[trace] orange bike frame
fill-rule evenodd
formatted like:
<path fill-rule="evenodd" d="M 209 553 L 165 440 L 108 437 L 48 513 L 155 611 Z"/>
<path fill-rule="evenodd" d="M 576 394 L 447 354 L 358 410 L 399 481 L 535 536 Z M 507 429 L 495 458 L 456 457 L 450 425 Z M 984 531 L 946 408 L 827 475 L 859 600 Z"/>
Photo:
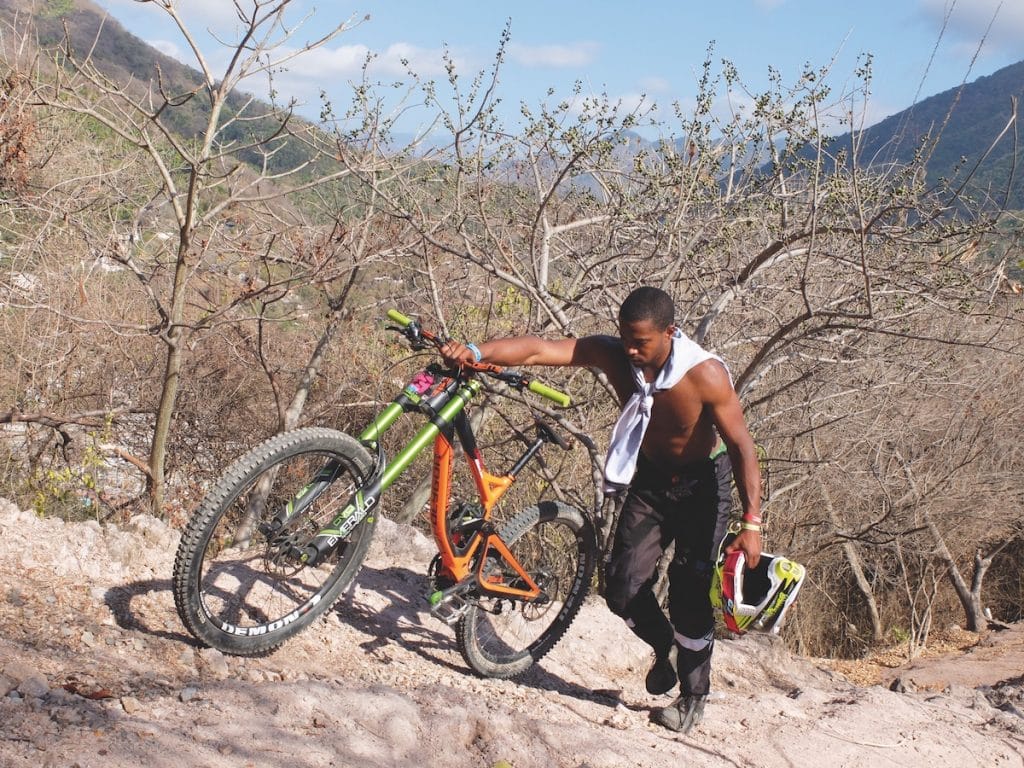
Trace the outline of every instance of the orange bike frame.
<path fill-rule="evenodd" d="M 532 599 L 540 596 L 540 588 L 523 568 L 491 525 L 491 514 L 495 505 L 516 479 L 513 475 L 496 476 L 488 472 L 479 449 L 464 445 L 468 465 L 474 479 L 483 511 L 483 523 L 480 529 L 474 532 L 465 547 L 460 547 L 461 552 L 456 552 L 448 530 L 448 511 L 451 500 L 451 483 L 453 475 L 454 449 L 448 437 L 443 433 L 435 438 L 430 510 L 432 530 L 441 558 L 441 571 L 456 582 L 460 582 L 470 574 L 473 562 L 478 553 L 476 575 L 478 585 L 485 592 L 493 595 Z M 492 551 L 509 565 L 528 587 L 524 589 L 503 583 L 503 576 L 484 573 L 484 567 Z"/>
<path fill-rule="evenodd" d="M 432 530 L 441 558 L 440 572 L 458 584 L 473 574 L 473 562 L 477 563 L 475 574 L 478 587 L 487 594 L 532 600 L 541 596 L 541 590 L 515 557 L 498 534 L 492 521 L 492 509 L 515 480 L 515 476 L 540 446 L 540 437 L 506 475 L 496 476 L 487 471 L 463 408 L 481 387 L 476 380 L 464 381 L 444 377 L 427 393 L 426 389 L 416 389 L 413 382 L 360 434 L 360 441 L 371 447 L 403 412 L 416 410 L 429 414 L 430 420 L 378 475 L 355 494 L 354 498 L 315 539 L 314 546 L 322 541 L 325 552 L 362 517 L 355 513 L 362 511 L 363 516 L 377 503 L 381 494 L 409 465 L 430 440 L 435 444 L 430 509 Z M 451 440 L 456 433 L 465 452 L 482 507 L 482 517 L 458 544 L 452 540 L 448 518 L 452 485 L 454 452 Z M 485 566 L 498 556 L 509 568 L 502 574 Z M 513 579 L 506 581 L 508 572 L 515 573 Z"/>

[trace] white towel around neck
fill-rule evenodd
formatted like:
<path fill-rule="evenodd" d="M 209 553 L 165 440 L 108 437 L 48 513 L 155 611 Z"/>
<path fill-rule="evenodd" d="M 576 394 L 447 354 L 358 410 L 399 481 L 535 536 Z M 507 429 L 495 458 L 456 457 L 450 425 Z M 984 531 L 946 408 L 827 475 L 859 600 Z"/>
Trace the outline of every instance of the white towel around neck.
<path fill-rule="evenodd" d="M 672 351 L 653 382 L 647 382 L 642 370 L 631 364 L 631 370 L 634 380 L 635 390 L 623 408 L 613 430 L 605 465 L 604 493 L 615 493 L 627 487 L 633 478 L 644 436 L 650 420 L 654 393 L 670 389 L 681 380 L 690 369 L 706 360 L 713 359 L 725 365 L 721 358 L 705 350 L 677 329 L 672 338 Z"/>

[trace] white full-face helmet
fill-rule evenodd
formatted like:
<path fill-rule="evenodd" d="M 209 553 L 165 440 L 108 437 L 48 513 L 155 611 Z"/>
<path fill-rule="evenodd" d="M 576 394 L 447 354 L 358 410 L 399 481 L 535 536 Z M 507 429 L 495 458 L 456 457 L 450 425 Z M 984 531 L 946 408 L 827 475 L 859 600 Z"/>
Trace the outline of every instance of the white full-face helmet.
<path fill-rule="evenodd" d="M 739 549 L 720 557 L 714 571 L 710 595 L 713 605 L 721 610 L 725 624 L 732 632 L 763 631 L 777 633 L 781 627 L 785 614 L 795 600 L 806 573 L 805 567 L 782 556 L 762 553 L 755 569 L 747 567 L 744 553 Z"/>

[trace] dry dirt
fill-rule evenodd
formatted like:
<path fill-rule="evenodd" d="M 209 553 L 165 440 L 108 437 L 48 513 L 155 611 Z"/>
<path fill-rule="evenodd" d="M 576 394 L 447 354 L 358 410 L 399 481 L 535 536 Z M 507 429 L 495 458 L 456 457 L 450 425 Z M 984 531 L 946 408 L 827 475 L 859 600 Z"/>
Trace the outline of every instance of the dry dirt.
<path fill-rule="evenodd" d="M 694 766 L 1024 766 L 1024 629 L 1016 626 L 986 636 L 953 638 L 951 651 L 897 668 L 894 661 L 843 668 L 792 656 L 777 638 L 751 635 L 721 642 L 716 652 L 715 693 L 699 730 L 683 738 L 648 722 L 650 710 L 670 700 L 643 692 L 647 651 L 596 598 L 590 598 L 570 632 L 548 657 L 517 681 L 484 680 L 470 675 L 456 649 L 451 630 L 426 614 L 422 573 L 432 551 L 426 538 L 382 520 L 371 556 L 352 589 L 328 616 L 268 658 L 236 659 L 194 645 L 177 620 L 168 584 L 177 534 L 153 518 L 139 517 L 123 528 L 40 519 L 0 501 L 0 766 L 37 768 L 119 766 L 187 767 L 442 766 L 446 768 L 594 768 Z"/>

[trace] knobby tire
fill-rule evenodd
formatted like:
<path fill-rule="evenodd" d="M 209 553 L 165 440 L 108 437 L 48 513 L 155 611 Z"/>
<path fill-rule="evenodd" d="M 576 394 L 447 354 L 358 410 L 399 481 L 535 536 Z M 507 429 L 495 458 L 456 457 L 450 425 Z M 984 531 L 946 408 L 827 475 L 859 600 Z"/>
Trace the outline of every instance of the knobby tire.
<path fill-rule="evenodd" d="M 596 563 L 596 545 L 592 526 L 579 510 L 556 501 L 547 501 L 525 509 L 499 529 L 500 536 L 529 574 L 544 590 L 550 600 L 543 604 L 484 596 L 477 598 L 456 626 L 458 647 L 467 664 L 479 675 L 494 678 L 507 678 L 522 673 L 549 651 L 565 633 L 576 616 L 588 591 Z"/>
<path fill-rule="evenodd" d="M 173 593 L 178 614 L 188 630 L 201 642 L 230 655 L 251 656 L 267 654 L 332 607 L 354 578 L 365 556 L 377 522 L 374 510 L 354 528 L 323 563 L 310 567 L 283 555 L 282 539 L 300 548 L 334 517 L 372 471 L 373 457 L 357 439 L 338 431 L 324 428 L 304 428 L 274 436 L 236 460 L 210 490 L 182 534 L 173 569 Z M 313 501 L 292 515 L 280 531 L 270 534 L 260 527 L 295 500 L 325 466 L 338 466 L 334 479 Z"/>

